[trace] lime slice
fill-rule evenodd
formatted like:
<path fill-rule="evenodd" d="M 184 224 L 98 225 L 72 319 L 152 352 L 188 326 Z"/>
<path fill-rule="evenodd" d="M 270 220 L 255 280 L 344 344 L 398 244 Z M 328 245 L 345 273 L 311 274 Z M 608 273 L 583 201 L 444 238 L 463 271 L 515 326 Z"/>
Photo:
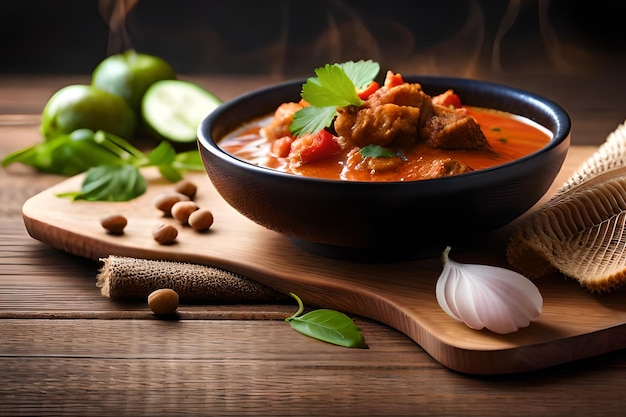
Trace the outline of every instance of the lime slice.
<path fill-rule="evenodd" d="M 221 104 L 221 100 L 200 86 L 189 81 L 177 80 L 160 80 L 150 86 L 143 97 L 141 110 L 144 123 L 162 137 L 174 142 L 191 142 L 197 139 L 197 129 L 202 120 L 217 107 Z"/>

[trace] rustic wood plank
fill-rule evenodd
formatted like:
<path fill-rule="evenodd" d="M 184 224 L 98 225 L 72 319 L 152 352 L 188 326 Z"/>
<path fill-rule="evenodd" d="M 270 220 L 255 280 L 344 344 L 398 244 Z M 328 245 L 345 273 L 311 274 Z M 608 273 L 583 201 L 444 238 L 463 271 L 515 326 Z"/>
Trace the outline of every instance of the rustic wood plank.
<path fill-rule="evenodd" d="M 70 416 L 149 415 L 198 415 L 199 411 L 212 415 L 322 415 L 326 416 L 451 415 L 479 416 L 492 415 L 614 415 L 626 405 L 622 392 L 626 379 L 623 351 L 579 362 L 576 367 L 564 366 L 517 376 L 469 377 L 446 371 L 415 344 L 395 331 L 366 320 L 356 320 L 370 341 L 370 349 L 347 349 L 325 344 L 295 333 L 287 324 L 268 321 L 184 321 L 174 322 L 155 320 L 5 320 L 1 321 L 4 343 L 0 345 L 0 367 L 3 371 L 3 381 L 0 385 L 0 415 L 66 415 Z M 541 383 L 549 377 L 549 387 Z"/>

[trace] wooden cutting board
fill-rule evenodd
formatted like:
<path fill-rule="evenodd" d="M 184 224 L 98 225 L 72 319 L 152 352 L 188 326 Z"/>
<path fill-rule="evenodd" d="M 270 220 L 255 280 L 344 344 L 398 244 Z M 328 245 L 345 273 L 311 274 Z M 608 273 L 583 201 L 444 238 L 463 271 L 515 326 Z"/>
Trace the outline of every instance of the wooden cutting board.
<path fill-rule="evenodd" d="M 299 295 L 308 307 L 316 306 L 335 309 L 380 321 L 407 335 L 444 366 L 460 372 L 474 374 L 500 374 L 530 371 L 605 353 L 626 347 L 626 290 L 617 290 L 608 294 L 590 294 L 573 281 L 559 275 L 536 282 L 544 298 L 543 313 L 528 327 L 510 335 L 498 335 L 486 330 L 475 331 L 452 319 L 441 310 L 435 298 L 435 285 L 442 268 L 440 259 L 429 259 L 398 263 L 364 264 L 325 258 L 305 252 L 292 244 L 288 239 L 253 223 L 228 206 L 215 190 L 204 173 L 189 174 L 187 178 L 195 182 L 199 188 L 196 200 L 200 206 L 211 209 L 216 217 L 209 233 L 198 233 L 163 216 L 151 203 L 155 196 L 174 187 L 163 180 L 153 171 L 147 171 L 148 192 L 136 200 L 124 203 L 76 202 L 57 197 L 56 193 L 80 190 L 82 176 L 73 177 L 29 199 L 23 206 L 23 216 L 27 230 L 33 238 L 72 254 L 96 260 L 112 255 L 196 263 L 215 266 L 241 274 L 285 293 L 293 292 Z M 506 266 L 503 253 L 510 227 L 497 232 L 484 247 L 472 252 L 457 253 L 452 250 L 451 258 L 460 262 L 475 262 Z M 596 148 L 584 147 L 571 150 L 553 189 L 561 185 Z M 177 244 L 162 247 L 152 239 L 151 230 L 158 222 L 170 222 L 180 227 Z M 111 213 L 120 213 L 128 218 L 128 225 L 123 236 L 108 235 L 100 225 L 100 217 Z"/>

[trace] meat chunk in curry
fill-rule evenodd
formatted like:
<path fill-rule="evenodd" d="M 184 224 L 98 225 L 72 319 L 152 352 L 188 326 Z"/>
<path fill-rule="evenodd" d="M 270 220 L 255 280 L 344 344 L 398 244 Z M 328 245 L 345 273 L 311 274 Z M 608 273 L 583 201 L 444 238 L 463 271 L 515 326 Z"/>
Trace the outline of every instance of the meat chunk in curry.
<path fill-rule="evenodd" d="M 426 120 L 420 127 L 420 136 L 426 140 L 429 144 L 435 148 L 444 149 L 480 149 L 488 146 L 487 141 L 480 127 L 473 118 L 464 113 L 462 110 L 452 109 L 440 106 L 434 106 L 434 110 L 433 115 Z"/>
<path fill-rule="evenodd" d="M 449 108 L 425 94 L 419 83 L 402 83 L 394 86 L 394 74 L 389 71 L 384 86 L 371 95 L 360 107 L 350 106 L 337 109 L 337 115 L 334 125 L 335 131 L 349 143 L 359 146 L 370 144 L 400 146 L 425 141 L 435 148 L 450 149 L 478 149 L 488 146 L 484 134 L 476 121 L 461 108 Z"/>
<path fill-rule="evenodd" d="M 403 106 L 392 103 L 386 103 L 381 105 L 372 107 L 360 107 L 350 106 L 337 109 L 338 114 L 334 124 L 335 132 L 351 145 L 363 147 L 369 144 L 384 146 L 391 145 L 396 145 L 400 146 L 415 143 L 418 133 L 419 126 L 417 122 L 420 117 L 420 107 Z"/>
<path fill-rule="evenodd" d="M 274 113 L 274 116 L 268 125 L 263 128 L 264 133 L 269 140 L 276 140 L 286 136 L 291 136 L 290 125 L 293 119 L 294 114 L 304 106 L 300 103 L 288 102 L 280 105 Z"/>

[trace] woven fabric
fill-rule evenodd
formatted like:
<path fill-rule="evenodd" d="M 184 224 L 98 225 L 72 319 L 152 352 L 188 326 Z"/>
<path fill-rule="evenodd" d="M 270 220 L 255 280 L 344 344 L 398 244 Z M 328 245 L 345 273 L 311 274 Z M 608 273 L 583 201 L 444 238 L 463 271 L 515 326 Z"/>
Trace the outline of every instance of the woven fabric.
<path fill-rule="evenodd" d="M 145 299 L 152 291 L 162 288 L 170 288 L 178 292 L 181 303 L 264 303 L 281 302 L 287 299 L 286 295 L 280 293 L 267 286 L 243 276 L 224 270 L 209 266 L 178 262 L 142 259 L 114 256 L 101 259 L 103 265 L 97 276 L 97 285 L 101 290 L 103 296 L 113 299 Z"/>

